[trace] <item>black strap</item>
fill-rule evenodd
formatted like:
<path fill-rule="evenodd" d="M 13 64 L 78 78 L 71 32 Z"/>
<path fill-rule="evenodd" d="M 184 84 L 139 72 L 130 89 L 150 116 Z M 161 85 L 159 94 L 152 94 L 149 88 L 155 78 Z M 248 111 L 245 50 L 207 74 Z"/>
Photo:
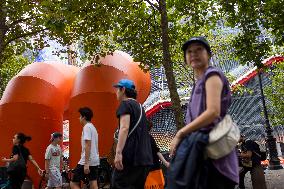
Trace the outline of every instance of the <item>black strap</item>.
<path fill-rule="evenodd" d="M 138 102 L 140 109 L 140 115 L 138 119 L 138 120 L 133 128 L 129 133 L 127 137 L 128 139 L 130 136 L 138 126 L 142 118 L 143 110 L 142 105 L 139 103 Z M 118 141 L 119 128 L 115 131 L 114 136 L 114 140 Z"/>

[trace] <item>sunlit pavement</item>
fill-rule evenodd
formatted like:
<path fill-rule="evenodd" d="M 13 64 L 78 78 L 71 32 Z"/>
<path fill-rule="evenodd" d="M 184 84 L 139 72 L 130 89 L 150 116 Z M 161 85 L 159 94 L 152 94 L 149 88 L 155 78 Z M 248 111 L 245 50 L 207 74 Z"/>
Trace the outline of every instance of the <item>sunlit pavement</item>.
<path fill-rule="evenodd" d="M 267 189 L 284 189 L 284 169 L 279 169 L 281 170 L 265 170 L 265 176 L 267 187 Z M 249 172 L 246 175 L 245 179 L 245 183 L 246 189 L 252 189 L 251 176 Z"/>

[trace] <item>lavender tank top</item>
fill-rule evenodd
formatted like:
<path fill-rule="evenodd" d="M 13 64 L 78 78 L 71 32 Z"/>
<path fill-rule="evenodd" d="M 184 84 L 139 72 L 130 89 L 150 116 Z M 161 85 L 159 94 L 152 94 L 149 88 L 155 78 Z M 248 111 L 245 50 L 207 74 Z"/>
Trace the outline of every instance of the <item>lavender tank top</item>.
<path fill-rule="evenodd" d="M 209 66 L 203 76 L 198 80 L 193 88 L 190 99 L 188 104 L 186 116 L 186 124 L 190 123 L 206 110 L 206 96 L 211 94 L 206 94 L 205 83 L 208 78 L 213 75 L 218 75 L 223 83 L 223 87 L 221 97 L 221 110 L 220 117 L 216 119 L 213 123 L 212 123 L 207 126 L 199 130 L 211 130 L 217 123 L 221 121 L 226 114 L 231 103 L 231 95 L 229 83 L 227 79 L 223 73 L 220 69 L 215 67 Z M 218 171 L 225 176 L 236 183 L 240 182 L 239 181 L 238 162 L 236 151 L 234 150 L 228 155 L 222 158 L 216 160 L 212 160 L 213 164 Z"/>

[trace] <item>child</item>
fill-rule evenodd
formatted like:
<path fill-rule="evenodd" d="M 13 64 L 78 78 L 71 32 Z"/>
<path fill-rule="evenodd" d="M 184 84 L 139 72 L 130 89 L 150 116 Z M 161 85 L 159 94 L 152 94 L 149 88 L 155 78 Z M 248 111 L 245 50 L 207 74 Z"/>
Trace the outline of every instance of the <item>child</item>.
<path fill-rule="evenodd" d="M 45 155 L 45 163 L 46 177 L 48 178 L 48 182 L 47 186 L 49 189 L 53 188 L 60 189 L 62 186 L 62 178 L 60 170 L 60 165 L 62 165 L 62 151 L 60 145 L 62 138 L 62 134 L 56 132 L 51 135 L 51 144 L 47 147 Z"/>

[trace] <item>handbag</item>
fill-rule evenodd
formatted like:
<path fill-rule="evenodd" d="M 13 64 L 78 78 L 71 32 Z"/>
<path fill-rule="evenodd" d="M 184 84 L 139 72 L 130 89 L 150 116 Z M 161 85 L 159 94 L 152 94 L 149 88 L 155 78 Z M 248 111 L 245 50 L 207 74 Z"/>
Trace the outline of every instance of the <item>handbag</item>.
<path fill-rule="evenodd" d="M 118 138 L 119 130 L 118 128 L 114 134 L 114 139 L 113 144 L 109 153 L 107 156 L 107 161 L 110 165 L 114 166 L 114 162 L 116 151 L 116 147 L 118 142 Z M 142 106 L 140 103 L 140 114 L 139 118 L 137 122 L 131 131 L 129 132 L 128 137 L 128 139 L 133 132 L 138 126 L 141 120 L 142 116 Z"/>
<path fill-rule="evenodd" d="M 11 173 L 21 171 L 26 169 L 26 163 L 22 155 L 20 148 L 18 146 L 19 152 L 18 159 L 16 161 L 10 162 L 7 168 L 7 172 L 8 174 Z"/>
<path fill-rule="evenodd" d="M 207 154 L 208 157 L 212 159 L 218 159 L 223 157 L 227 155 L 234 150 L 237 145 L 240 138 L 240 131 L 238 127 L 233 121 L 230 115 L 227 114 L 210 132 L 209 135 L 209 143 L 206 148 Z"/>

